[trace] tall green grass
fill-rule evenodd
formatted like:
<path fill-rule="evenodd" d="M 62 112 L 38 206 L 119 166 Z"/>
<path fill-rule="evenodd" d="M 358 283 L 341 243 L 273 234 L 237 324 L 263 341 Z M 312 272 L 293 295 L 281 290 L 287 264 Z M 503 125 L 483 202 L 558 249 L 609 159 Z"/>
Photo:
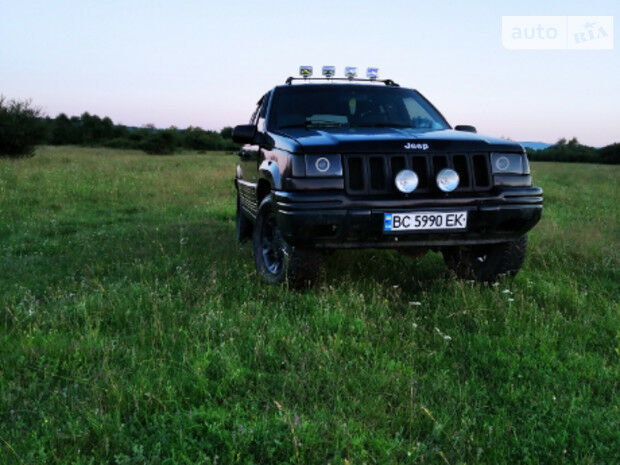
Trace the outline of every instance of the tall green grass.
<path fill-rule="evenodd" d="M 148 464 L 299 463 L 366 464 L 405 463 L 618 463 L 620 416 L 618 399 L 620 324 L 617 303 L 620 293 L 619 168 L 610 166 L 533 163 L 534 182 L 546 189 L 543 220 L 530 235 L 530 248 L 524 270 L 514 279 L 487 286 L 451 279 L 438 253 L 414 260 L 392 251 L 341 251 L 328 258 L 318 286 L 302 293 L 261 284 L 253 268 L 250 247 L 234 243 L 234 156 L 217 153 L 154 157 L 134 152 L 66 147 L 41 147 L 34 158 L 0 162 L 0 463 Z"/>

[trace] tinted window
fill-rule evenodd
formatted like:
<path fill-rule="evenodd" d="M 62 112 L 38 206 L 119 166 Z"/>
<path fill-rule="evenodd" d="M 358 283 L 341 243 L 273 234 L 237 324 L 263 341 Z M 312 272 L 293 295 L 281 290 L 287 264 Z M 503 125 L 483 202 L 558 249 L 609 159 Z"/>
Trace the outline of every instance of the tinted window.
<path fill-rule="evenodd" d="M 284 129 L 289 127 L 338 126 L 357 127 L 403 127 L 423 129 L 444 129 L 449 127 L 446 122 L 420 94 L 410 89 L 391 87 L 352 85 L 335 85 L 302 85 L 277 88 L 273 97 L 270 126 L 275 129 Z"/>

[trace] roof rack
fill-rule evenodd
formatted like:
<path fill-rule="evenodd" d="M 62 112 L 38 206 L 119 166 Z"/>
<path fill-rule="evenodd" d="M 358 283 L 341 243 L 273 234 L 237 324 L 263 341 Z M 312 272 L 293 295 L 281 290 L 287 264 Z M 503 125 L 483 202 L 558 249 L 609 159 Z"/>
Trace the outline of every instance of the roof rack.
<path fill-rule="evenodd" d="M 285 83 L 288 85 L 291 85 L 293 81 L 338 81 L 361 82 L 383 82 L 386 86 L 401 87 L 397 83 L 390 79 L 378 80 L 380 79 L 346 78 L 348 77 L 341 78 L 331 77 L 327 78 L 313 77 L 293 77 L 291 76 L 286 79 Z"/>

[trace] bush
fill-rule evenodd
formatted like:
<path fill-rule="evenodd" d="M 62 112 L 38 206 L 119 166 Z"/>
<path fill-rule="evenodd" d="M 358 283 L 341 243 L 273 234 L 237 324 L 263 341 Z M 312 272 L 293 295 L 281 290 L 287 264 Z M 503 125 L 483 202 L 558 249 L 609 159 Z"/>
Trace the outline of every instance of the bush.
<path fill-rule="evenodd" d="M 225 127 L 220 131 L 220 135 L 225 139 L 232 140 L 232 138 L 233 128 L 228 126 L 226 127 Z"/>
<path fill-rule="evenodd" d="M 28 156 L 33 154 L 35 145 L 41 142 L 45 136 L 44 120 L 42 119 L 40 110 L 31 106 L 31 101 L 20 101 L 12 100 L 8 101 L 2 96 L 0 96 L 0 155 L 4 156 L 15 157 Z"/>
<path fill-rule="evenodd" d="M 615 164 L 620 164 L 620 143 L 616 143 L 603 147 L 598 150 L 600 157 L 600 163 Z"/>
<path fill-rule="evenodd" d="M 219 133 L 212 131 L 206 131 L 198 127 L 190 127 L 179 132 L 182 142 L 183 147 L 192 150 L 202 151 L 211 150 L 224 150 L 234 148 L 234 144 L 232 140 L 226 139 Z"/>
<path fill-rule="evenodd" d="M 141 140 L 134 140 L 127 137 L 117 137 L 112 139 L 105 141 L 102 145 L 109 148 L 120 149 L 128 149 L 141 150 Z"/>
<path fill-rule="evenodd" d="M 176 129 L 168 129 L 166 130 L 160 130 L 152 132 L 145 136 L 140 146 L 142 150 L 149 154 L 156 154 L 160 155 L 167 154 L 171 154 L 176 150 L 178 143 L 176 133 Z"/>

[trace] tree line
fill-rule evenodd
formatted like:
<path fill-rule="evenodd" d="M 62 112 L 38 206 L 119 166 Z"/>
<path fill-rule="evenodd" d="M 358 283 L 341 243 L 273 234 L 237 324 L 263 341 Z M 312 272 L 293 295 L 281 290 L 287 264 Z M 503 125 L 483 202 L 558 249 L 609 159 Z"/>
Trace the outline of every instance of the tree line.
<path fill-rule="evenodd" d="M 562 138 L 556 143 L 544 149 L 539 150 L 527 149 L 528 158 L 532 161 L 580 162 L 585 163 L 620 164 L 620 143 L 611 144 L 601 148 L 596 148 L 580 144 L 576 138 L 568 140 Z"/>
<path fill-rule="evenodd" d="M 53 145 L 71 145 L 100 146 L 113 148 L 142 150 L 150 154 L 171 154 L 181 149 L 201 151 L 214 150 L 234 150 L 239 147 L 232 141 L 232 128 L 226 127 L 220 131 L 204 130 L 198 127 L 157 129 L 152 124 L 140 128 L 116 124 L 107 116 L 102 118 L 86 112 L 79 116 L 68 116 L 62 113 L 54 118 L 44 115 L 28 101 L 8 100 L 0 96 L 0 154 L 13 157 L 27 156 L 32 154 L 36 145 L 44 144 Z"/>
<path fill-rule="evenodd" d="M 79 116 L 69 117 L 63 113 L 53 118 L 44 115 L 28 101 L 7 100 L 0 95 L 0 155 L 15 157 L 26 156 L 32 154 L 37 144 L 101 146 L 122 149 L 139 149 L 151 154 L 170 154 L 181 149 L 201 151 L 214 150 L 235 150 L 239 147 L 232 141 L 232 128 L 226 127 L 219 132 L 202 129 L 198 127 L 158 129 L 151 125 L 139 128 L 116 124 L 108 117 L 101 118 L 86 112 Z M 541 150 L 526 149 L 531 161 L 579 162 L 592 163 L 620 164 L 620 142 L 600 148 L 596 148 L 580 144 L 575 137 L 569 140 L 561 139 L 555 144 Z"/>

